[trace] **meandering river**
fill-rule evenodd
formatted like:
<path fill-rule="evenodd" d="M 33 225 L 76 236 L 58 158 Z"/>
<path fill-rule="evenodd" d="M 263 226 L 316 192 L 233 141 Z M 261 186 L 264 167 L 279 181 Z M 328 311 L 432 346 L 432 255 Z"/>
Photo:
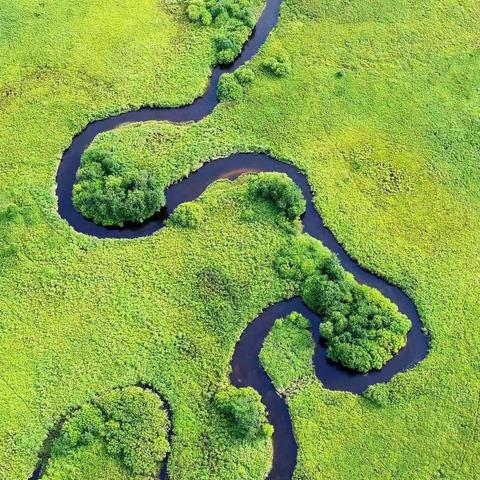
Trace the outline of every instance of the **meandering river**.
<path fill-rule="evenodd" d="M 307 202 L 306 211 L 302 218 L 305 232 L 318 239 L 337 255 L 344 268 L 353 274 L 358 282 L 366 284 L 377 289 L 398 306 L 399 310 L 409 317 L 412 323 L 406 346 L 379 371 L 374 371 L 364 375 L 351 372 L 328 361 L 325 347 L 319 342 L 319 330 L 320 318 L 306 307 L 299 297 L 279 302 L 268 308 L 248 325 L 237 344 L 231 362 L 231 383 L 238 387 L 251 386 L 260 393 L 268 412 L 269 420 L 275 428 L 273 437 L 274 453 L 272 468 L 267 478 L 271 480 L 288 480 L 292 478 L 297 456 L 297 448 L 290 416 L 285 400 L 279 396 L 261 365 L 258 356 L 265 339 L 277 318 L 283 317 L 294 311 L 301 313 L 310 320 L 312 333 L 315 343 L 313 362 L 317 376 L 326 388 L 361 393 L 370 385 L 387 381 L 397 373 L 411 368 L 427 355 L 429 340 L 423 331 L 420 319 L 414 304 L 402 290 L 358 265 L 345 251 L 326 227 L 314 206 L 312 193 L 304 174 L 293 166 L 276 160 L 265 154 L 257 153 L 239 153 L 207 163 L 186 178 L 168 188 L 166 193 L 167 207 L 157 215 L 142 224 L 116 228 L 102 227 L 86 219 L 73 207 L 72 190 L 83 153 L 98 134 L 111 130 L 124 123 L 160 120 L 178 123 L 201 120 L 208 116 L 217 105 L 216 90 L 221 74 L 234 71 L 257 53 L 278 21 L 281 0 L 266 0 L 266 5 L 250 38 L 236 61 L 227 67 L 218 66 L 213 69 L 209 86 L 205 94 L 190 105 L 176 108 L 144 108 L 90 123 L 73 141 L 64 154 L 57 173 L 57 192 L 59 213 L 76 231 L 102 238 L 135 238 L 150 235 L 164 226 L 164 221 L 178 204 L 196 199 L 213 181 L 222 178 L 233 179 L 244 173 L 265 171 L 286 173 L 301 189 Z M 159 478 L 168 478 L 165 465 Z M 32 476 L 33 480 L 41 476 L 41 467 Z"/>

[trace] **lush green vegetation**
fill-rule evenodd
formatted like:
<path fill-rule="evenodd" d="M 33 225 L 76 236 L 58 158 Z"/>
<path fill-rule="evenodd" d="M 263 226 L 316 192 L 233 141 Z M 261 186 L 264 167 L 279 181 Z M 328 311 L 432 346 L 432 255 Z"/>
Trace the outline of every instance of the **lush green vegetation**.
<path fill-rule="evenodd" d="M 377 290 L 357 283 L 351 274 L 345 272 L 338 259 L 317 241 L 305 235 L 296 238 L 287 248 L 282 251 L 275 262 L 277 270 L 282 277 L 296 284 L 300 282 L 302 296 L 307 305 L 321 316 L 320 335 L 328 343 L 327 354 L 330 359 L 348 368 L 365 373 L 373 369 L 379 369 L 406 344 L 406 336 L 411 326 L 410 320 L 398 311 L 397 307 Z M 304 209 L 300 207 L 298 214 Z"/>
<path fill-rule="evenodd" d="M 233 101 L 241 99 L 247 86 L 253 82 L 255 78 L 255 74 L 249 67 L 243 67 L 232 73 L 226 73 L 221 76 L 217 88 L 217 98 L 221 101 Z"/>
<path fill-rule="evenodd" d="M 173 225 L 185 227 L 189 227 L 194 228 L 199 226 L 204 220 L 204 213 L 202 207 L 198 203 L 192 202 L 186 202 L 179 205 L 170 216 L 168 220 L 168 224 Z"/>
<path fill-rule="evenodd" d="M 127 168 L 119 162 L 108 152 L 93 149 L 87 152 L 82 159 L 73 193 L 73 200 L 76 207 L 85 217 L 103 225 L 117 225 L 121 226 L 126 222 L 142 222 L 160 210 L 165 204 L 165 197 L 162 187 L 157 179 L 147 170 L 141 170 L 137 168 Z"/>
<path fill-rule="evenodd" d="M 165 460 L 169 450 L 168 431 L 170 427 L 167 413 L 161 399 L 154 392 L 138 387 L 125 387 L 100 396 L 68 416 L 63 423 L 59 437 L 53 441 L 45 477 L 49 479 L 83 479 L 87 468 L 89 475 L 95 473 L 95 477 L 111 478 L 110 468 L 105 470 L 105 465 L 110 464 L 114 469 L 113 475 L 120 469 L 137 478 L 157 478 L 161 463 Z M 86 464 L 88 456 L 93 456 L 93 461 Z M 100 465 L 103 470 L 91 471 Z M 102 457 L 112 457 L 116 462 L 103 458 Z"/>
<path fill-rule="evenodd" d="M 288 75 L 291 71 L 291 65 L 287 58 L 284 55 L 280 54 L 279 55 L 265 59 L 262 63 L 262 68 L 270 74 L 277 77 L 284 77 Z"/>
<path fill-rule="evenodd" d="M 0 0 L 0 179 L 0 349 L 0 477 L 10 480 L 25 479 L 31 474 L 46 434 L 66 412 L 113 388 L 145 382 L 164 393 L 174 412 L 169 472 L 172 479 L 263 479 L 270 465 L 271 443 L 264 435 L 245 441 L 233 436 L 213 397 L 228 381 L 229 363 L 235 342 L 249 321 L 271 302 L 299 293 L 303 279 L 282 278 L 274 264 L 289 244 L 307 242 L 287 229 L 271 202 L 255 202 L 243 182 L 218 182 L 197 203 L 205 214 L 199 227 L 170 226 L 149 238 L 132 241 L 100 241 L 76 233 L 56 214 L 55 175 L 61 153 L 90 120 L 142 105 L 176 105 L 188 103 L 205 89 L 211 64 L 215 62 L 217 27 L 197 25 L 186 18 L 187 5 L 139 0 L 116 2 L 49 2 Z M 478 146 L 479 5 L 476 0 L 375 1 L 285 0 L 280 23 L 260 53 L 248 66 L 256 77 L 236 102 L 223 102 L 207 120 L 182 127 L 156 123 L 120 128 L 96 140 L 94 145 L 113 152 L 117 161 L 154 172 L 162 185 L 176 181 L 206 162 L 235 151 L 266 151 L 305 170 L 315 194 L 316 207 L 348 251 L 363 265 L 401 286 L 414 300 L 433 339 L 430 355 L 419 366 L 359 396 L 325 390 L 317 380 L 293 382 L 296 378 L 311 378 L 311 362 L 300 371 L 301 358 L 308 358 L 307 330 L 300 331 L 306 351 L 287 330 L 279 362 L 268 370 L 272 378 L 282 378 L 284 355 L 300 354 L 294 373 L 284 383 L 300 451 L 295 479 L 350 479 L 354 471 L 357 478 L 384 479 L 474 478 L 478 470 L 479 319 L 480 209 Z M 287 57 L 292 71 L 280 80 L 264 70 L 263 62 L 280 55 Z M 98 443 L 80 453 L 97 473 L 96 462 L 111 462 Z M 316 269 L 313 253 L 295 270 L 286 262 L 281 266 L 299 278 Z"/>
<path fill-rule="evenodd" d="M 221 75 L 217 89 L 217 96 L 220 101 L 230 101 L 237 100 L 241 98 L 243 94 L 243 89 L 241 84 L 237 80 L 236 76 L 233 74 L 227 74 L 229 73 Z"/>
<path fill-rule="evenodd" d="M 268 423 L 265 408 L 258 393 L 251 388 L 242 388 L 240 389 L 230 386 L 216 393 L 215 399 L 218 407 L 226 418 L 231 424 L 231 429 L 233 433 L 241 438 L 253 438 L 259 435 L 263 435 L 270 437 L 273 433 L 273 427 Z"/>
<path fill-rule="evenodd" d="M 305 368 L 311 364 L 314 351 L 314 346 L 310 330 L 310 321 L 298 313 L 294 312 L 283 319 L 277 319 L 271 331 L 266 339 L 260 355 L 261 362 L 276 388 L 283 395 L 287 395 L 292 391 L 317 380 L 313 369 Z"/>
<path fill-rule="evenodd" d="M 187 8 L 188 16 L 192 22 L 196 22 L 204 26 L 213 26 L 217 32 L 214 41 L 217 62 L 221 64 L 228 64 L 233 62 L 240 52 L 243 45 L 255 24 L 255 17 L 252 0 L 189 0 Z"/>
<path fill-rule="evenodd" d="M 257 197 L 269 200 L 278 210 L 282 214 L 289 220 L 293 220 L 300 216 L 305 210 L 306 205 L 305 200 L 299 187 L 285 174 L 271 173 L 267 172 L 258 174 L 250 184 L 250 190 L 253 195 Z"/>
<path fill-rule="evenodd" d="M 329 358 L 349 368 L 363 372 L 373 369 L 379 369 L 406 344 L 406 336 L 411 326 L 409 319 L 400 313 L 395 305 L 374 289 L 356 283 L 353 278 L 345 273 L 338 261 L 334 258 L 330 258 L 325 263 L 320 273 L 311 276 L 306 280 L 303 292 L 303 296 L 307 304 L 325 319 L 320 327 L 321 336 L 325 339 L 328 345 L 327 354 Z"/>

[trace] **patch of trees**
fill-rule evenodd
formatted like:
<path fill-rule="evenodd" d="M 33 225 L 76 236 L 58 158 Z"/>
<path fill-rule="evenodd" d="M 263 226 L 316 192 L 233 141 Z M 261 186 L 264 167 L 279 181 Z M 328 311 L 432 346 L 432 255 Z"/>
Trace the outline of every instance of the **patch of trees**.
<path fill-rule="evenodd" d="M 170 448 L 168 438 L 168 433 L 170 426 L 168 416 L 163 403 L 159 396 L 153 392 L 139 387 L 126 387 L 114 390 L 97 398 L 76 411 L 67 418 L 62 428 L 61 434 L 52 447 L 52 459 L 71 454 L 80 448 L 86 447 L 93 442 L 101 441 L 105 448 L 106 452 L 119 460 L 132 475 L 156 475 Z"/>
<path fill-rule="evenodd" d="M 304 213 L 306 207 L 306 203 L 301 190 L 297 184 L 284 173 L 263 172 L 258 174 L 249 184 L 249 191 L 256 197 L 270 201 L 288 220 L 294 220 Z"/>
<path fill-rule="evenodd" d="M 217 98 L 221 101 L 232 101 L 240 99 L 243 96 L 245 87 L 254 81 L 255 77 L 254 71 L 247 67 L 244 67 L 233 73 L 226 73 L 221 76 L 217 88 Z"/>
<path fill-rule="evenodd" d="M 98 224 L 109 226 L 121 226 L 126 222 L 142 222 L 160 210 L 165 204 L 165 197 L 163 189 L 158 180 L 147 170 L 125 165 L 117 161 L 111 153 L 101 150 L 90 149 L 84 155 L 73 191 L 73 197 L 74 205 L 82 215 Z"/>
<path fill-rule="evenodd" d="M 395 305 L 374 289 L 357 283 L 352 276 L 345 272 L 336 257 L 331 256 L 324 263 L 320 272 L 308 277 L 305 282 L 302 295 L 307 305 L 321 315 L 324 320 L 320 327 L 320 333 L 327 343 L 327 354 L 330 359 L 343 365 L 348 368 L 362 372 L 367 372 L 372 369 L 381 369 L 386 362 L 405 345 L 407 334 L 412 325 L 408 318 L 400 313 Z"/>
<path fill-rule="evenodd" d="M 276 77 L 282 78 L 287 76 L 291 71 L 291 65 L 287 57 L 283 54 L 279 54 L 279 55 L 268 58 L 263 61 L 261 65 L 264 70 L 268 73 Z"/>
<path fill-rule="evenodd" d="M 273 426 L 268 423 L 265 407 L 261 401 L 260 394 L 250 387 L 244 388 L 238 388 L 231 386 L 219 391 L 214 398 L 217 406 L 229 423 L 233 434 L 240 438 L 252 439 L 261 435 L 269 437 L 273 435 Z"/>
<path fill-rule="evenodd" d="M 345 271 L 336 257 L 318 241 L 305 235 L 299 235 L 293 239 L 289 246 L 282 250 L 275 262 L 275 267 L 280 274 L 291 286 L 292 293 L 296 292 L 300 283 L 302 296 L 306 304 L 324 320 L 320 327 L 320 334 L 327 344 L 327 354 L 330 359 L 348 368 L 362 372 L 381 368 L 389 360 L 405 345 L 407 334 L 411 327 L 411 322 L 407 317 L 399 312 L 396 306 L 375 289 L 357 283 L 352 275 Z"/>
<path fill-rule="evenodd" d="M 323 246 L 321 242 L 307 235 L 297 235 L 292 238 L 287 247 L 281 250 L 278 256 L 275 260 L 275 266 L 281 277 L 289 282 L 291 290 L 296 290 L 299 282 L 303 282 L 306 278 L 316 273 L 323 265 L 325 261 L 331 254 L 329 250 Z"/>
<path fill-rule="evenodd" d="M 219 31 L 214 40 L 215 51 L 217 63 L 224 64 L 228 64 L 233 62 L 240 52 L 251 31 L 255 24 L 255 19 L 250 0 L 190 0 L 187 7 L 187 14 L 190 20 L 205 26 L 213 26 Z"/>
<path fill-rule="evenodd" d="M 187 228 L 195 228 L 202 224 L 204 219 L 204 214 L 202 206 L 197 202 L 186 202 L 179 205 L 172 213 L 169 218 L 168 223 L 172 225 L 175 225 Z"/>

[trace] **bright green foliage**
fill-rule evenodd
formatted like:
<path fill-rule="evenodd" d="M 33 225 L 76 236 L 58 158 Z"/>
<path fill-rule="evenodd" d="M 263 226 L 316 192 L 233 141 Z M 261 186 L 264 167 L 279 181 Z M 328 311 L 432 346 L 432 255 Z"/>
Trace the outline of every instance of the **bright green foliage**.
<path fill-rule="evenodd" d="M 218 407 L 229 422 L 231 426 L 231 430 L 236 437 L 251 439 L 259 435 L 271 436 L 273 433 L 272 427 L 267 420 L 265 408 L 261 401 L 259 393 L 249 387 L 245 388 L 238 388 L 230 386 L 216 393 L 215 400 Z"/>
<path fill-rule="evenodd" d="M 254 196 L 271 201 L 274 206 L 290 220 L 297 218 L 305 211 L 306 203 L 300 188 L 286 174 L 278 173 L 272 173 L 266 172 L 257 175 L 250 185 L 250 190 Z"/>
<path fill-rule="evenodd" d="M 228 64 L 233 62 L 240 52 L 245 41 L 248 37 L 255 24 L 255 20 L 251 0 L 190 0 L 187 7 L 187 13 L 190 20 L 197 22 L 205 26 L 213 25 L 219 33 L 215 40 L 216 59 L 219 64 Z"/>
<path fill-rule="evenodd" d="M 274 76 L 279 77 L 284 77 L 288 75 L 291 71 L 291 65 L 286 56 L 282 55 L 276 55 L 278 56 L 268 58 L 261 63 L 262 68 L 269 73 Z"/>
<path fill-rule="evenodd" d="M 73 198 L 76 208 L 87 218 L 101 225 L 117 225 L 121 226 L 126 222 L 142 222 L 160 210 L 165 204 L 165 196 L 162 187 L 158 181 L 148 170 L 126 167 L 117 161 L 112 155 L 107 152 L 92 149 L 85 152 L 73 192 Z"/>
<path fill-rule="evenodd" d="M 217 96 L 220 101 L 230 101 L 239 100 L 243 94 L 243 90 L 242 85 L 238 82 L 237 77 L 233 74 L 226 73 L 222 75 L 219 81 L 217 89 Z"/>
<path fill-rule="evenodd" d="M 290 281 L 293 288 L 308 277 L 319 271 L 324 265 L 326 260 L 331 257 L 331 253 L 322 243 L 307 235 L 296 235 L 288 245 L 280 253 L 275 262 L 275 266 L 282 278 Z"/>
<path fill-rule="evenodd" d="M 240 442 L 224 432 L 224 418 L 211 405 L 211 396 L 228 381 L 233 346 L 249 321 L 268 305 L 299 292 L 300 282 L 281 279 L 271 263 L 295 238 L 279 226 L 266 202 L 247 200 L 242 182 L 215 184 L 201 197 L 206 221 L 197 228 L 166 228 L 150 237 L 132 241 L 99 240 L 75 233 L 56 213 L 55 174 L 61 154 L 87 122 L 144 105 L 183 105 L 204 92 L 210 66 L 216 61 L 212 38 L 220 33 L 215 26 L 200 27 L 185 19 L 183 4 L 145 0 L 59 0 L 54 2 L 0 0 L 0 194 L 20 209 L 31 208 L 37 218 L 32 224 L 23 213 L 1 231 L 17 249 L 0 273 L 0 475 L 9 480 L 29 479 L 48 431 L 71 406 L 82 404 L 96 392 L 141 381 L 154 384 L 172 400 L 175 439 L 169 461 L 172 479 L 258 480 L 266 478 L 272 453 L 271 442 L 260 436 L 256 442 Z M 478 139 L 480 3 L 476 0 L 429 0 L 392 2 L 377 0 L 284 0 L 279 24 L 249 66 L 257 73 L 263 60 L 285 52 L 293 69 L 280 83 L 272 75 L 258 75 L 239 102 L 220 105 L 207 120 L 182 126 L 153 122 L 119 128 L 94 140 L 121 161 L 154 171 L 165 187 L 197 169 L 202 163 L 239 151 L 265 151 L 304 170 L 325 223 L 358 262 L 404 289 L 413 299 L 432 338 L 430 353 L 422 363 L 387 382 L 388 400 L 383 406 L 357 395 L 326 390 L 318 381 L 300 385 L 287 400 L 300 450 L 294 480 L 351 479 L 353 471 L 358 478 L 473 479 L 478 471 L 479 318 L 480 218 Z M 224 273 L 236 298 L 235 306 L 226 295 L 199 296 L 197 273 L 209 265 Z M 84 453 L 86 475 L 68 476 L 68 480 L 101 478 L 94 466 L 101 444 Z M 304 372 L 312 370 L 309 357 Z"/>
<path fill-rule="evenodd" d="M 221 101 L 232 101 L 241 99 L 244 93 L 244 87 L 250 84 L 254 81 L 255 77 L 254 71 L 247 67 L 243 67 L 234 73 L 226 73 L 221 76 L 217 88 L 217 98 Z"/>
<path fill-rule="evenodd" d="M 161 464 L 169 451 L 168 431 L 170 427 L 168 417 L 162 401 L 154 392 L 138 387 L 127 387 L 114 390 L 95 399 L 67 417 L 58 439 L 54 441 L 51 453 L 52 475 L 53 479 L 60 468 L 65 470 L 74 469 L 78 451 L 92 446 L 100 442 L 104 449 L 104 455 L 109 455 L 118 461 L 130 474 L 150 477 L 158 473 Z M 50 474 L 50 465 L 47 469 L 47 479 Z"/>
<path fill-rule="evenodd" d="M 244 66 L 237 70 L 236 70 L 234 74 L 238 81 L 241 85 L 247 85 L 252 84 L 255 78 L 255 74 L 254 72 L 251 68 Z"/>
<path fill-rule="evenodd" d="M 267 373 L 272 380 L 277 390 L 283 395 L 289 394 L 304 385 L 316 380 L 312 365 L 312 358 L 314 351 L 314 346 L 310 330 L 310 322 L 299 313 L 293 312 L 285 318 L 277 319 L 266 339 L 260 355 L 260 359 Z M 311 369 L 306 369 L 306 365 L 310 365 Z"/>
<path fill-rule="evenodd" d="M 194 228 L 199 226 L 204 220 L 204 214 L 202 206 L 197 202 L 186 202 L 179 205 L 172 213 L 169 218 L 168 222 L 172 225 L 176 225 L 184 227 L 189 227 Z"/>
<path fill-rule="evenodd" d="M 385 407 L 393 403 L 392 395 L 390 395 L 390 388 L 385 384 L 377 384 L 372 386 L 371 386 L 364 392 L 363 396 L 373 402 L 376 406 L 381 407 Z"/>
<path fill-rule="evenodd" d="M 290 281 L 303 283 L 302 296 L 309 307 L 320 315 L 324 321 L 320 327 L 321 336 L 325 339 L 328 345 L 327 353 L 329 358 L 349 368 L 363 372 L 373 369 L 379 369 L 396 353 L 405 345 L 407 334 L 411 326 L 409 319 L 400 313 L 395 305 L 374 289 L 358 284 L 350 274 L 346 273 L 339 262 L 320 242 L 305 235 L 298 235 L 279 255 L 275 262 L 276 267 L 282 277 Z"/>
<path fill-rule="evenodd" d="M 207 8 L 206 2 L 203 0 L 190 0 L 187 7 L 187 12 L 188 16 L 191 21 L 198 22 L 205 26 L 211 25 L 213 19 L 211 12 Z"/>
<path fill-rule="evenodd" d="M 348 368 L 364 372 L 374 369 L 379 369 L 406 344 L 406 336 L 411 326 L 410 320 L 398 311 L 397 307 L 375 289 L 356 283 L 351 275 L 346 274 L 336 258 L 331 256 L 325 262 L 320 272 L 311 276 L 306 279 L 302 294 L 308 306 L 317 312 L 324 320 L 320 327 L 321 336 L 325 339 L 328 345 L 327 354 L 330 359 L 343 365 Z"/>

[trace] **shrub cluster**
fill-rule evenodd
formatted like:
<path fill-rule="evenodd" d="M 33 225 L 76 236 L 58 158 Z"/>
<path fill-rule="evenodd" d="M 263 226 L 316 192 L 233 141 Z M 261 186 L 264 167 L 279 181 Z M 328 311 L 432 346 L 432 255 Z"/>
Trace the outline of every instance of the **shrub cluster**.
<path fill-rule="evenodd" d="M 302 282 L 308 277 L 320 270 L 326 259 L 330 257 L 331 253 L 322 243 L 308 235 L 296 235 L 291 240 L 287 246 L 281 250 L 275 261 L 275 268 L 283 279 L 291 281 L 292 288 L 299 284 L 297 282 Z"/>
<path fill-rule="evenodd" d="M 202 206 L 197 202 L 186 202 L 181 204 L 174 210 L 170 216 L 169 220 L 169 224 L 189 228 L 194 228 L 199 226 L 203 222 L 204 218 L 204 214 Z"/>
<path fill-rule="evenodd" d="M 263 61 L 261 65 L 263 69 L 273 76 L 280 77 L 284 77 L 288 75 L 291 71 L 291 65 L 287 57 L 283 55 L 276 55 L 278 56 L 268 58 Z"/>
<path fill-rule="evenodd" d="M 79 448 L 87 446 L 95 441 L 102 441 L 108 454 L 118 459 L 132 475 L 156 475 L 169 450 L 168 434 L 169 426 L 168 416 L 161 399 L 153 392 L 137 387 L 126 387 L 108 393 L 97 398 L 91 403 L 85 405 L 68 417 L 63 425 L 61 434 L 52 447 L 52 458 L 70 454 Z"/>
<path fill-rule="evenodd" d="M 272 202 L 275 207 L 286 216 L 288 220 L 293 220 L 303 214 L 306 207 L 306 203 L 301 190 L 298 185 L 294 182 L 285 173 L 280 173 L 264 172 L 259 174 L 250 182 L 249 187 L 250 192 L 256 197 L 266 199 Z"/>
<path fill-rule="evenodd" d="M 227 73 L 222 75 L 219 81 L 217 88 L 217 96 L 218 100 L 223 101 L 234 101 L 240 99 L 243 95 L 243 89 L 241 84 L 237 80 L 234 74 Z"/>
<path fill-rule="evenodd" d="M 251 31 L 255 24 L 255 18 L 251 8 L 251 0 L 190 0 L 187 7 L 187 13 L 190 20 L 201 24 L 205 26 L 214 25 L 219 32 L 214 41 L 217 62 L 221 64 L 227 64 L 233 62 L 240 52 Z"/>
<path fill-rule="evenodd" d="M 221 76 L 217 88 L 217 98 L 221 101 L 232 101 L 240 99 L 244 93 L 244 87 L 252 83 L 255 77 L 254 73 L 249 67 L 245 67 L 233 73 L 226 73 Z"/>
<path fill-rule="evenodd" d="M 356 283 L 352 276 L 344 271 L 337 258 L 332 256 L 325 261 L 321 271 L 307 278 L 303 288 L 303 297 L 308 306 L 322 316 L 325 321 L 320 326 L 320 334 L 326 341 L 328 346 L 327 353 L 329 358 L 349 368 L 362 372 L 366 372 L 372 369 L 380 369 L 396 353 L 405 345 L 407 334 L 411 326 L 409 319 L 400 313 L 394 304 L 393 304 L 376 290 Z"/>
<path fill-rule="evenodd" d="M 78 172 L 76 183 L 73 190 L 73 199 L 75 207 L 87 218 L 92 219 L 95 223 L 108 226 L 115 225 L 121 226 L 126 222 L 142 222 L 160 210 L 165 204 L 165 196 L 161 185 L 151 173 L 146 170 L 126 166 L 119 163 L 109 152 L 93 149 L 86 152 L 82 160 L 82 164 Z"/>
<path fill-rule="evenodd" d="M 245 388 L 237 388 L 230 386 L 216 393 L 215 400 L 218 407 L 230 423 L 234 435 L 240 438 L 245 438 L 252 439 L 259 435 L 270 436 L 274 433 L 272 425 L 268 423 L 265 408 L 261 401 L 261 397 L 256 391 L 249 387 Z"/>

